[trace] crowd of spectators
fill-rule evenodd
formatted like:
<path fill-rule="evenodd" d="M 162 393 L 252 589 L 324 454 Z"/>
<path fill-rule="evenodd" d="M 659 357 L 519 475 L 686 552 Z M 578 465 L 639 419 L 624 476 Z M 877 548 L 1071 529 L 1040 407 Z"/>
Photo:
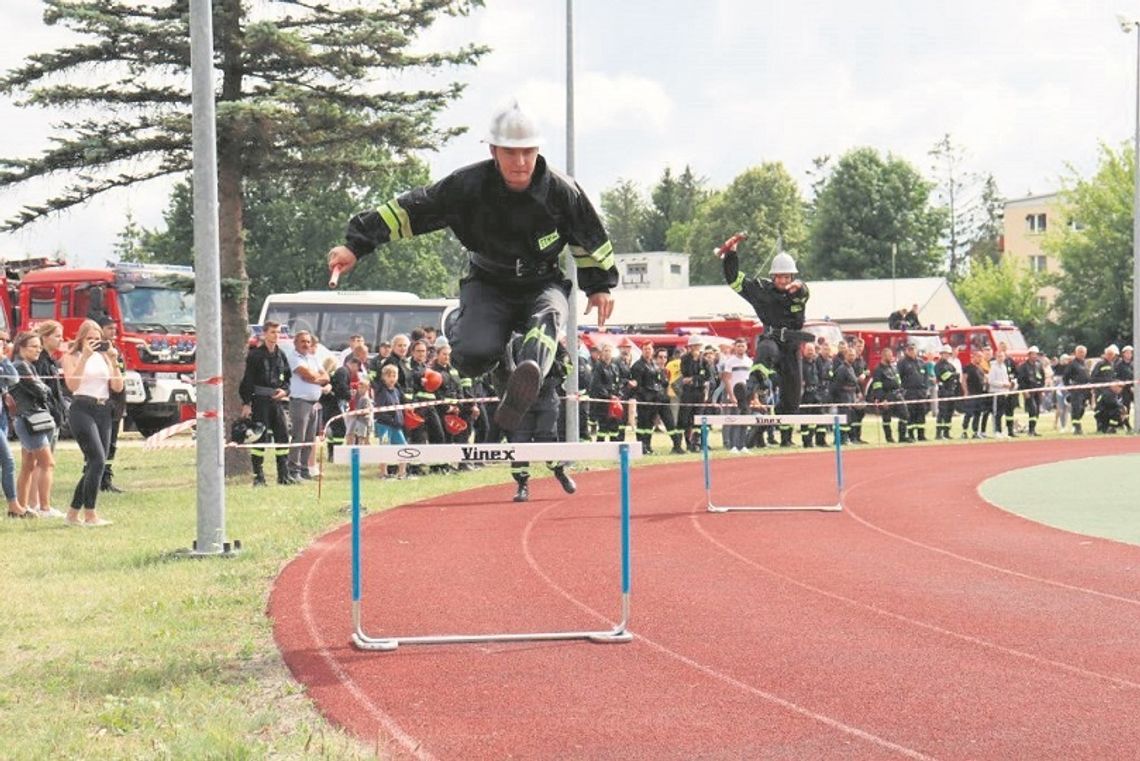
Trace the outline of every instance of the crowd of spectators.
<path fill-rule="evenodd" d="M 1089 360 L 1083 346 L 1052 360 L 1033 349 L 1019 366 L 1001 348 L 974 352 L 963 369 L 958 350 L 943 345 L 940 355 L 920 355 L 912 344 L 903 346 L 898 357 L 886 348 L 873 372 L 868 369 L 863 342 L 858 338 L 832 345 L 821 339 L 803 346 L 802 412 L 844 413 L 838 435 L 844 444 L 865 444 L 864 416 L 877 417 L 886 442 L 924 442 L 932 429 L 935 439 L 1036 435 L 1039 415 L 1052 411 L 1057 431 L 1081 434 L 1086 410 L 1091 411 L 1098 432 L 1111 433 L 1129 424 L 1133 349 L 1109 346 L 1098 361 Z M 316 475 L 314 446 L 321 434 L 329 448 L 338 443 L 495 443 L 509 438 L 494 425 L 496 379 L 493 374 L 467 379 L 451 365 L 448 340 L 426 326 L 381 342 L 373 353 L 361 335 L 352 336 L 347 349 L 332 353 L 307 331 L 298 332 L 292 347 L 284 349 L 292 377 L 287 381 L 290 454 L 283 483 L 299 483 Z M 652 454 L 654 434 L 664 433 L 672 442 L 672 454 L 700 450 L 700 415 L 773 412 L 781 391 L 777 372 L 752 355 L 744 338 L 725 343 L 715 337 L 695 334 L 680 348 L 622 339 L 582 351 L 576 389 L 568 386 L 569 368 L 564 351 L 558 369 L 559 395 L 581 394 L 579 432 L 582 440 L 637 441 Z M 734 452 L 769 446 L 819 447 L 834 443 L 833 425 L 798 426 L 798 437 L 777 437 L 776 426 L 727 426 L 722 433 L 723 447 Z M 384 467 L 384 476 L 404 480 L 473 466 Z M 559 438 L 565 439 L 565 415 L 559 417 Z M 1106 384 L 1091 390 L 1071 388 L 1089 383 Z"/>

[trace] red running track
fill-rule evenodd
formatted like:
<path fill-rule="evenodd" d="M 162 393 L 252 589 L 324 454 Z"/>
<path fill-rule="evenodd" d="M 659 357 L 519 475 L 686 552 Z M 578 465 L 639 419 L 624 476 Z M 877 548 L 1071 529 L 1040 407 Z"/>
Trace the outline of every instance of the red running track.
<path fill-rule="evenodd" d="M 288 666 L 328 717 L 397 758 L 674 759 L 804 758 L 1075 759 L 1135 758 L 1140 739 L 1140 547 L 1080 536 L 1030 522 L 990 506 L 976 493 L 980 481 L 1006 470 L 1064 459 L 1140 451 L 1137 438 L 1091 438 L 855 451 L 845 458 L 848 487 L 845 513 L 705 513 L 701 465 L 695 461 L 634 470 L 631 644 L 531 643 L 402 647 L 394 653 L 363 653 L 351 647 L 349 533 L 347 527 L 325 536 L 283 569 L 269 600 L 276 638 Z M 583 473 L 578 494 L 567 498 L 550 478 L 536 483 L 529 505 L 514 505 L 508 484 L 454 495 L 369 516 L 363 525 L 365 630 L 374 635 L 605 629 L 618 618 L 620 595 L 616 472 Z M 833 459 L 819 452 L 714 462 L 714 498 L 825 504 L 834 494 Z"/>

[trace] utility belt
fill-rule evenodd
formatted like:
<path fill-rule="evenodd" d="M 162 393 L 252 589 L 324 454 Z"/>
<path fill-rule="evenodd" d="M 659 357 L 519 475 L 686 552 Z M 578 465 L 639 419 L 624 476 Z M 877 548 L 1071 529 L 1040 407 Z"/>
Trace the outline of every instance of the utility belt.
<path fill-rule="evenodd" d="M 804 342 L 814 342 L 816 338 L 814 334 L 805 331 L 784 327 L 779 328 L 766 328 L 760 339 L 768 338 L 779 343 Z"/>
<path fill-rule="evenodd" d="M 467 251 L 470 264 L 479 269 L 496 276 L 527 280 L 537 280 L 547 278 L 560 273 L 559 260 L 557 256 L 544 261 L 536 261 L 528 259 L 518 259 L 504 260 L 496 259 L 474 251 Z"/>

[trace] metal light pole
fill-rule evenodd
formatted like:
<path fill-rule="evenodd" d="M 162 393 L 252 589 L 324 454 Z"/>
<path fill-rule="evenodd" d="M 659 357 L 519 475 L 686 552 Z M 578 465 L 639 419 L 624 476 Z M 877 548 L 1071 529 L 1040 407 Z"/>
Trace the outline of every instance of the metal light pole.
<path fill-rule="evenodd" d="M 1134 346 L 1140 342 L 1140 19 L 1117 16 L 1123 33 L 1137 32 L 1136 86 L 1135 103 L 1134 139 L 1133 258 L 1132 341 Z M 1133 410 L 1135 414 L 1134 435 L 1140 435 L 1140 408 L 1137 403 L 1140 402 L 1140 375 L 1137 371 L 1136 353 L 1134 349 L 1133 356 Z"/>
<path fill-rule="evenodd" d="M 577 304 L 579 291 L 577 286 L 576 263 L 568 246 L 565 255 L 567 275 L 572 284 L 569 299 L 569 313 L 567 321 L 567 349 L 570 356 L 570 377 L 567 382 L 566 427 L 566 439 L 571 442 L 579 442 L 579 400 L 577 395 L 579 371 L 578 317 Z M 575 169 L 574 142 L 573 33 L 573 0 L 566 0 L 566 171 L 570 178 L 574 176 Z"/>
<path fill-rule="evenodd" d="M 225 534 L 225 512 L 222 386 L 211 379 L 222 378 L 220 270 L 220 248 L 218 226 L 218 190 L 214 85 L 212 11 L 212 0 L 190 0 L 190 19 L 192 82 L 193 207 L 195 282 L 195 304 L 197 323 L 196 375 L 198 382 L 196 400 L 198 412 L 197 436 L 197 532 L 192 554 L 202 556 L 229 554 L 232 547 Z"/>

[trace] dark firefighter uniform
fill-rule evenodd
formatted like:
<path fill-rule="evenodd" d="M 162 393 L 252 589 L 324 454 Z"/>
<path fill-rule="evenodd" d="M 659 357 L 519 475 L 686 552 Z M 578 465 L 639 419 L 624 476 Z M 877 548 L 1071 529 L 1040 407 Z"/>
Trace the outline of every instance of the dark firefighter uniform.
<path fill-rule="evenodd" d="M 894 366 L 886 362 L 881 362 L 873 372 L 867 399 L 875 404 L 879 408 L 885 438 L 887 442 L 894 442 L 890 425 L 893 414 L 899 418 L 897 424 L 900 443 L 906 442 L 908 425 L 906 406 L 903 397 L 899 375 Z"/>
<path fill-rule="evenodd" d="M 511 443 L 550 442 L 557 441 L 560 418 L 569 358 L 564 348 L 558 344 L 556 352 L 557 361 L 552 365 L 551 371 L 543 380 L 536 400 L 522 417 L 519 426 L 509 434 Z M 530 463 L 526 461 L 512 461 L 511 472 L 518 487 L 513 501 L 524 502 L 529 500 Z M 574 493 L 577 487 L 565 470 L 566 462 L 547 462 L 548 466 L 566 493 Z M 521 336 L 517 336 L 511 341 L 510 350 L 516 359 L 522 357 L 525 343 Z"/>
<path fill-rule="evenodd" d="M 836 404 L 836 414 L 847 416 L 840 425 L 841 443 L 848 443 L 851 439 L 851 429 L 850 418 L 859 393 L 859 382 L 852 364 L 843 358 L 837 363 L 833 365 L 830 380 L 830 400 Z"/>
<path fill-rule="evenodd" d="M 805 359 L 802 363 L 803 387 L 801 402 L 806 404 L 817 405 L 824 401 L 823 396 L 823 379 L 820 374 L 820 364 L 816 361 L 819 357 L 813 357 L 809 360 Z M 800 429 L 802 444 L 804 448 L 812 447 L 816 442 L 815 425 L 801 424 Z M 821 411 L 818 409 L 812 409 L 812 413 Z"/>
<path fill-rule="evenodd" d="M 951 439 L 951 426 L 955 407 L 955 403 L 952 399 L 961 395 L 961 384 L 959 370 L 944 353 L 934 367 L 935 381 L 937 385 L 938 411 L 936 422 L 936 439 Z"/>
<path fill-rule="evenodd" d="M 928 388 L 924 362 L 918 358 L 907 353 L 897 361 L 897 371 L 906 404 L 908 423 L 904 438 L 900 420 L 899 436 L 909 441 L 925 441 L 925 421 L 927 410 Z"/>
<path fill-rule="evenodd" d="M 244 374 L 239 387 L 239 395 L 243 404 L 250 406 L 252 421 L 265 425 L 265 431 L 250 451 L 255 485 L 264 485 L 264 461 L 267 443 L 276 459 L 277 483 L 287 485 L 295 482 L 288 473 L 287 457 L 288 447 L 274 447 L 273 443 L 287 445 L 289 441 L 289 429 L 287 415 L 288 396 L 278 400 L 271 399 L 276 391 L 289 389 L 291 374 L 284 352 L 278 345 L 272 352 L 263 343 L 249 350 Z"/>
<path fill-rule="evenodd" d="M 1130 426 L 1128 418 L 1134 401 L 1133 396 L 1133 378 L 1135 355 L 1131 361 L 1125 359 L 1122 353 L 1127 351 L 1132 347 L 1125 347 L 1115 365 L 1115 378 L 1124 384 L 1122 395 L 1122 402 L 1124 406 L 1124 427 Z"/>
<path fill-rule="evenodd" d="M 358 259 L 371 253 L 378 245 L 449 227 L 469 253 L 469 272 L 460 280 L 459 306 L 446 332 L 453 350 L 452 361 L 463 374 L 473 378 L 491 369 L 501 358 L 513 331 L 524 336 L 518 365 L 527 360 L 536 362 L 544 376 L 551 369 L 560 332 L 567 318 L 569 285 L 559 266 L 559 254 L 569 244 L 577 266 L 578 286 L 588 295 L 608 291 L 619 281 L 611 244 L 596 212 L 581 188 L 571 179 L 549 169 L 543 156 L 538 157 L 529 189 L 518 193 L 508 189 L 491 159 L 459 169 L 437 183 L 405 193 L 373 211 L 359 213 L 349 221 L 345 244 Z"/>
<path fill-rule="evenodd" d="M 1017 385 L 1024 392 L 1024 402 L 1026 411 L 1029 417 L 1028 426 L 1028 436 L 1040 436 L 1036 429 L 1040 410 L 1041 394 L 1034 390 L 1044 388 L 1045 384 L 1044 370 L 1039 360 L 1032 355 L 1017 368 Z"/>
<path fill-rule="evenodd" d="M 1090 398 L 1089 389 L 1076 389 L 1068 392 L 1073 430 L 1074 434 L 1080 435 L 1083 431 L 1081 421 Z M 1066 387 L 1090 384 L 1090 376 L 1084 360 L 1074 357 L 1072 361 L 1067 365 L 1062 375 L 1062 379 Z"/>
<path fill-rule="evenodd" d="M 752 306 L 764 326 L 764 332 L 757 343 L 756 356 L 760 356 L 762 344 L 771 344 L 777 351 L 779 358 L 777 367 L 780 380 L 780 395 L 776 410 L 777 415 L 795 413 L 799 408 L 802 384 L 802 370 L 799 339 L 785 335 L 786 330 L 801 331 L 804 323 L 806 304 L 809 298 L 809 289 L 805 284 L 794 293 L 779 290 L 771 280 L 746 276 L 739 271 L 739 259 L 735 251 L 726 251 L 722 259 L 725 281 Z M 790 444 L 792 435 L 791 425 L 781 425 L 781 444 Z"/>
<path fill-rule="evenodd" d="M 1100 391 L 1094 409 L 1094 415 L 1098 433 L 1114 434 L 1122 426 L 1126 425 L 1125 409 L 1121 393 L 1112 387 L 1108 387 Z"/>
<path fill-rule="evenodd" d="M 620 399 L 624 383 L 616 360 L 612 359 L 608 362 L 600 359 L 593 366 L 588 394 L 594 400 L 591 404 L 591 414 L 597 426 L 597 441 L 624 441 L 621 416 L 616 417 L 612 414 L 610 400 Z"/>
<path fill-rule="evenodd" d="M 655 420 L 658 416 L 672 440 L 674 453 L 681 453 L 681 433 L 676 427 L 668 400 L 667 391 L 667 381 L 664 369 L 658 367 L 651 356 L 648 361 L 640 357 L 630 369 L 631 379 L 636 382 L 635 395 L 638 402 L 636 420 L 636 439 L 641 442 L 645 453 L 650 455 L 653 451 L 651 443 Z"/>
<path fill-rule="evenodd" d="M 830 393 L 833 370 L 832 359 L 826 357 L 821 354 L 817 354 L 815 362 L 820 383 L 818 392 L 819 402 L 823 405 L 827 405 L 832 401 Z M 832 426 L 828 424 L 816 424 L 814 428 L 815 432 L 815 445 L 819 447 L 826 446 L 826 435 Z M 822 408 L 815 411 L 823 413 L 827 410 Z"/>
<path fill-rule="evenodd" d="M 862 397 L 869 382 L 870 375 L 866 359 L 860 354 L 853 359 L 851 365 L 859 385 L 859 395 L 856 400 L 856 404 L 848 411 L 848 419 L 850 426 L 850 439 L 852 443 L 860 444 L 866 443 L 862 438 L 861 432 L 865 413 L 864 405 L 860 403 L 859 397 Z"/>
<path fill-rule="evenodd" d="M 713 370 L 703 358 L 703 354 L 699 351 L 694 357 L 690 350 L 680 360 L 681 383 L 680 406 L 677 423 L 683 434 L 688 451 L 697 451 L 701 449 L 699 432 L 694 433 L 694 420 L 703 409 L 701 405 L 706 401 L 709 387 L 713 377 Z"/>
<path fill-rule="evenodd" d="M 1090 382 L 1094 384 L 1110 383 L 1116 380 L 1115 365 L 1115 359 L 1110 361 L 1102 357 L 1095 362 L 1090 374 Z M 1095 391 L 1097 397 L 1110 389 L 1106 386 Z"/>
<path fill-rule="evenodd" d="M 985 433 L 982 423 L 983 415 L 989 408 L 989 399 L 985 397 L 987 386 L 987 375 L 978 364 L 972 362 L 963 369 L 964 389 L 965 393 L 968 397 L 963 406 L 964 410 L 962 435 L 964 439 L 970 433 L 974 439 Z"/>

